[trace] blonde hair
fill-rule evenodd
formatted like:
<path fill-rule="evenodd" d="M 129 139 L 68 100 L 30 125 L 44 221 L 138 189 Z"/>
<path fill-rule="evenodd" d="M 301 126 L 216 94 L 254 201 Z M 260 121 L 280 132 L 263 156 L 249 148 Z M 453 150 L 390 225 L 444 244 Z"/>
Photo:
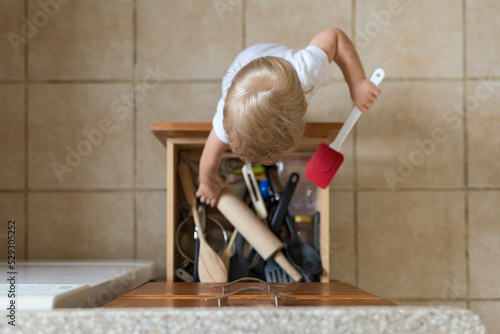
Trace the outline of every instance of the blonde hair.
<path fill-rule="evenodd" d="M 305 125 L 304 115 L 306 108 L 306 102 L 303 89 L 297 73 L 293 66 L 287 61 L 278 57 L 267 56 L 253 60 L 239 70 L 235 76 L 227 93 L 224 109 L 224 128 L 228 136 L 230 146 L 234 153 L 247 161 L 267 165 L 275 163 L 294 150 L 302 137 Z"/>

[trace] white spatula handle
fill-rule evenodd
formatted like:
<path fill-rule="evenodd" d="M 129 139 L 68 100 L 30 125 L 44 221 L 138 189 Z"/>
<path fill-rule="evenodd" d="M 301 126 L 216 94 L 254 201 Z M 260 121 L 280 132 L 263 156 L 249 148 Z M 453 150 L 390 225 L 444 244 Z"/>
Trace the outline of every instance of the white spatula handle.
<path fill-rule="evenodd" d="M 352 129 L 358 119 L 362 113 L 357 106 L 354 106 L 353 110 L 339 132 L 335 139 L 330 145 L 331 148 L 338 152 L 341 146 Z M 385 74 L 384 70 L 378 67 L 374 72 L 370 79 L 371 82 L 376 86 L 378 86 L 384 78 Z"/>
<path fill-rule="evenodd" d="M 248 161 L 242 168 L 242 173 L 251 198 L 252 203 L 257 214 L 260 219 L 267 219 L 268 213 L 264 201 L 259 189 L 259 186 L 256 180 L 251 164 Z"/>

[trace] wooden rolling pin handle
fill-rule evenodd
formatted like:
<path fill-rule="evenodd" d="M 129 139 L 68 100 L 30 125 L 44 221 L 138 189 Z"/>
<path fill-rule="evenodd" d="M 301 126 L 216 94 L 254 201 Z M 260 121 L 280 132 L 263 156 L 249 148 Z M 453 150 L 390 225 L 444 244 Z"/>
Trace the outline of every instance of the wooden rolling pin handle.
<path fill-rule="evenodd" d="M 203 231 L 202 228 L 201 223 L 197 209 L 196 210 L 197 204 L 195 193 L 194 186 L 192 181 L 191 174 L 188 164 L 183 162 L 178 163 L 178 171 L 182 187 L 184 191 L 186 200 L 190 206 L 192 212 L 195 225 L 199 231 L 199 238 L 204 239 Z"/>
<path fill-rule="evenodd" d="M 255 249 L 264 260 L 272 258 L 277 252 L 283 248 L 283 244 L 242 200 L 232 191 L 230 187 L 226 187 L 222 191 L 219 197 L 217 208 L 239 232 Z"/>
<path fill-rule="evenodd" d="M 274 255 L 274 260 L 295 282 L 299 282 L 302 281 L 303 277 L 289 261 L 281 251 L 280 251 Z"/>
<path fill-rule="evenodd" d="M 273 258 L 284 271 L 297 282 L 302 281 L 302 276 L 288 260 L 281 251 L 283 244 L 271 231 L 229 187 L 223 189 L 220 195 L 217 208 L 254 248 L 264 260 Z"/>

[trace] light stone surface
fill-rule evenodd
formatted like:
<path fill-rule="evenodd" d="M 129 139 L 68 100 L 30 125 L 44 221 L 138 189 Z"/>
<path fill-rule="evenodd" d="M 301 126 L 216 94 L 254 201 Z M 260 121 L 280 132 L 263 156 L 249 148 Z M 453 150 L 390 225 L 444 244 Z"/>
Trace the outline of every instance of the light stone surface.
<path fill-rule="evenodd" d="M 83 309 L 75 310 L 65 309 L 49 312 L 19 312 L 15 329 L 2 320 L 0 327 L 2 333 L 105 333 L 218 333 L 336 333 L 458 333 L 462 334 L 485 333 L 485 328 L 479 316 L 468 310 L 454 307 L 372 307 L 270 308 L 239 308 L 163 308 L 147 309 L 143 308 L 119 309 Z"/>

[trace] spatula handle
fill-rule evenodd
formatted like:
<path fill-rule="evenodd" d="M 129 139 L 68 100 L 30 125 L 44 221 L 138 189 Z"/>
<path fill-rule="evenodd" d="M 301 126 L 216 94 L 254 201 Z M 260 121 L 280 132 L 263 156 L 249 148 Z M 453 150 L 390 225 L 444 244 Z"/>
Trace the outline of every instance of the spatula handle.
<path fill-rule="evenodd" d="M 248 161 L 242 168 L 242 173 L 247 187 L 251 198 L 252 203 L 257 214 L 260 219 L 267 219 L 268 214 L 263 198 L 260 192 L 258 184 L 250 163 Z"/>
<path fill-rule="evenodd" d="M 196 202 L 195 191 L 189 168 L 186 162 L 180 162 L 178 165 L 178 173 L 181 183 L 182 188 L 184 192 L 187 203 L 192 207 L 196 207 Z"/>
<path fill-rule="evenodd" d="M 285 218 L 288 212 L 288 208 L 292 198 L 297 185 L 299 181 L 300 177 L 298 173 L 292 173 L 290 176 L 285 189 L 283 192 L 281 197 L 277 205 L 270 223 L 270 227 L 272 231 L 276 234 L 278 234 Z"/>
<path fill-rule="evenodd" d="M 355 105 L 348 118 L 343 125 L 341 129 L 335 139 L 330 145 L 331 148 L 338 152 L 341 146 L 352 129 L 360 116 L 362 114 L 358 107 Z M 376 86 L 378 86 L 384 78 L 385 74 L 384 70 L 378 67 L 374 72 L 370 79 L 371 82 Z"/>
<path fill-rule="evenodd" d="M 196 228 L 198 229 L 198 233 L 200 240 L 204 240 L 203 230 L 201 224 L 198 212 L 196 206 L 196 200 L 194 187 L 189 168 L 188 164 L 184 162 L 180 162 L 178 165 L 178 171 L 181 183 L 186 199 L 191 208 L 192 213 Z"/>

